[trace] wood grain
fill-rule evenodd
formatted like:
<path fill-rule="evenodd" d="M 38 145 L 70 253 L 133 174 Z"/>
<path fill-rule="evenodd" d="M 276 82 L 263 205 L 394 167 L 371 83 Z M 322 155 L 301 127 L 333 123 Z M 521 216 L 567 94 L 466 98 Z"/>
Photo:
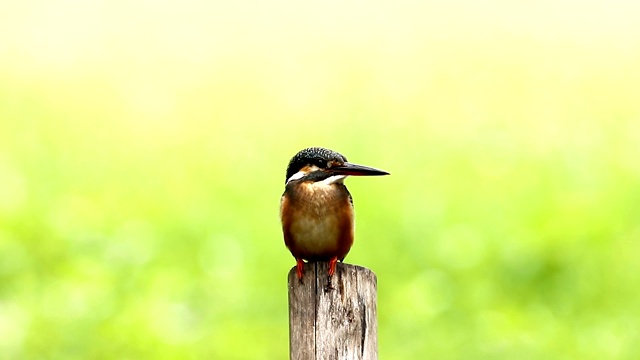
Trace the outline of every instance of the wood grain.
<path fill-rule="evenodd" d="M 338 263 L 334 274 L 329 284 L 328 274 L 328 262 L 306 263 L 302 283 L 297 279 L 295 267 L 289 272 L 288 280 L 290 335 L 290 360 L 377 360 L 377 278 L 371 270 L 358 266 Z"/>

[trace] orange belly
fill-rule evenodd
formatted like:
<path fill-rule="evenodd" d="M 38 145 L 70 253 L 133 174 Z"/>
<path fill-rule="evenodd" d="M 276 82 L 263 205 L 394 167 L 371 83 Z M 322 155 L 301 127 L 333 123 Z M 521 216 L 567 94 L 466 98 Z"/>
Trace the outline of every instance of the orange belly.
<path fill-rule="evenodd" d="M 322 187 L 304 184 L 297 192 L 290 193 L 281 199 L 281 213 L 284 237 L 285 243 L 295 258 L 310 261 L 327 261 L 336 256 L 340 261 L 347 255 L 353 243 L 354 228 L 353 223 L 353 209 L 348 191 L 341 184 L 329 187 Z"/>

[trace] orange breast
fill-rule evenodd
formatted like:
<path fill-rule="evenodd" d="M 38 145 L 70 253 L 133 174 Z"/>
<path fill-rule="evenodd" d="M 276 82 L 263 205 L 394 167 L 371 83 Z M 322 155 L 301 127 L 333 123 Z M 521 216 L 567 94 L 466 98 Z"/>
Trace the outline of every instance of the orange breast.
<path fill-rule="evenodd" d="M 285 243 L 294 257 L 312 261 L 327 261 L 336 256 L 341 260 L 347 255 L 353 243 L 353 207 L 350 200 L 350 195 L 343 184 L 325 184 L 308 182 L 296 184 L 287 190 L 281 201 L 281 216 Z"/>

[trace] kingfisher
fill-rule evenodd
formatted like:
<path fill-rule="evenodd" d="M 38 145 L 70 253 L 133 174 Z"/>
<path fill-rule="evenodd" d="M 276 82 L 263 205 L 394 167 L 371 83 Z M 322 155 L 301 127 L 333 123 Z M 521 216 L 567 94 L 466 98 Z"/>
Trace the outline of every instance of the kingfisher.
<path fill-rule="evenodd" d="M 337 261 L 343 261 L 350 250 L 354 241 L 354 211 L 352 197 L 344 183 L 346 176 L 369 176 L 390 175 L 385 171 L 348 162 L 345 156 L 332 150 L 320 147 L 310 147 L 300 151 L 290 160 L 286 172 L 285 190 L 281 198 L 280 207 L 280 214 L 285 244 L 296 260 L 296 271 L 298 279 L 302 280 L 305 261 L 329 261 L 329 278 L 334 274 Z"/>

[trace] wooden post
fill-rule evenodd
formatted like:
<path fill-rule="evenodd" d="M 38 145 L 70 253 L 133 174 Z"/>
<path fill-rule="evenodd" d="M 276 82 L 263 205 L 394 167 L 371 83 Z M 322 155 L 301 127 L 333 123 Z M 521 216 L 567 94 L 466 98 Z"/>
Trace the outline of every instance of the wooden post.
<path fill-rule="evenodd" d="M 302 283 L 297 279 L 295 266 L 291 270 L 288 276 L 290 360 L 377 360 L 377 282 L 375 274 L 371 270 L 358 266 L 338 263 L 329 286 L 328 271 L 328 262 L 306 263 Z"/>

